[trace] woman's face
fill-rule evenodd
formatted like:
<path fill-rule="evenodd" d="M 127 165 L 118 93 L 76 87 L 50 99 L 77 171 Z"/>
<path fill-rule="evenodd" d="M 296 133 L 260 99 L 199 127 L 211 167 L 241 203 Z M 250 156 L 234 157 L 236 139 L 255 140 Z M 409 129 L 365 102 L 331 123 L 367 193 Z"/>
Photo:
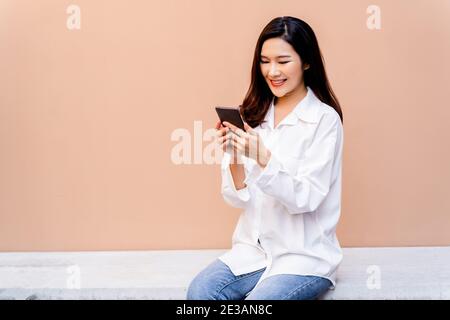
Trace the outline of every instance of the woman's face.
<path fill-rule="evenodd" d="M 272 92 L 277 97 L 282 97 L 293 92 L 303 86 L 303 71 L 309 68 L 306 64 L 304 67 L 300 57 L 290 44 L 281 38 L 272 38 L 265 41 L 262 45 L 260 67 L 261 65 L 261 72 Z"/>

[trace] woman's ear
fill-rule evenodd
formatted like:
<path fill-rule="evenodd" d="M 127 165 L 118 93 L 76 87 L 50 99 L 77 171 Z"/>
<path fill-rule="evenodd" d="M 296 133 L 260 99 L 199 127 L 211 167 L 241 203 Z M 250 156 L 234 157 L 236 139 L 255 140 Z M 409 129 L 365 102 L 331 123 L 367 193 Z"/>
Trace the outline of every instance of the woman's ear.
<path fill-rule="evenodd" d="M 308 64 L 304 64 L 304 68 L 303 69 L 304 71 L 309 69 L 310 67 L 310 65 Z"/>

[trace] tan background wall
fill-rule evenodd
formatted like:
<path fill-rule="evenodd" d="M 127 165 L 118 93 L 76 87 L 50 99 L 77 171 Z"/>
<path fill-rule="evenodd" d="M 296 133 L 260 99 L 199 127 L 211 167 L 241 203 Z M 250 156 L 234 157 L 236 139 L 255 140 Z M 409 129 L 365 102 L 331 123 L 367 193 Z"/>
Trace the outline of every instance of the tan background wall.
<path fill-rule="evenodd" d="M 221 198 L 219 166 L 203 164 L 175 165 L 171 160 L 171 150 L 177 143 L 170 138 L 176 128 L 185 128 L 194 135 L 194 121 L 202 121 L 203 132 L 216 122 L 215 105 L 235 105 L 241 102 L 248 87 L 253 50 L 260 31 L 271 18 L 283 15 L 297 16 L 310 23 L 319 39 L 330 79 L 343 107 L 345 136 L 342 219 L 337 232 L 343 246 L 450 245 L 450 130 L 450 2 L 443 0 L 350 1 L 182 0 L 160 1 L 121 1 L 0 0 L 0 251 L 10 251 L 228 248 L 239 211 L 226 205 Z M 67 8 L 72 3 L 81 8 L 81 30 L 69 30 L 66 26 Z M 369 30 L 366 25 L 368 6 L 373 4 L 381 8 L 381 30 Z"/>

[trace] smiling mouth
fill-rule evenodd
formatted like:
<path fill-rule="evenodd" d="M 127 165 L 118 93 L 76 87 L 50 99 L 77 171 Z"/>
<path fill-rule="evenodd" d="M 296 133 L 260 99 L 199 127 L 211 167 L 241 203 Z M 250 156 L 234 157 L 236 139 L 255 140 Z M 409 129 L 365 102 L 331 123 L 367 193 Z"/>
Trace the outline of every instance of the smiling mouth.
<path fill-rule="evenodd" d="M 277 87 L 281 86 L 285 83 L 287 79 L 283 79 L 285 80 L 276 80 L 278 81 L 270 80 L 270 81 L 272 85 L 272 86 Z"/>

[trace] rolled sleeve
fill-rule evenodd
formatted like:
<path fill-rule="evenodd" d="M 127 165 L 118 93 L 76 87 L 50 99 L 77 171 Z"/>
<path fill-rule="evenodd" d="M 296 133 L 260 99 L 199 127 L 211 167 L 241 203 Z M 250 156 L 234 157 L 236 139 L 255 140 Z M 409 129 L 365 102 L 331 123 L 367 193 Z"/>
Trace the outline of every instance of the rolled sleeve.
<path fill-rule="evenodd" d="M 244 181 L 244 183 L 248 186 L 252 186 L 256 181 L 260 175 L 263 169 L 253 160 L 251 159 L 247 159 L 246 173 L 246 177 Z"/>
<path fill-rule="evenodd" d="M 250 200 L 250 193 L 248 185 L 241 189 L 237 190 L 234 183 L 230 168 L 231 154 L 225 153 L 223 158 L 221 167 L 222 179 L 221 193 L 225 201 L 230 205 L 237 208 L 245 208 Z"/>

